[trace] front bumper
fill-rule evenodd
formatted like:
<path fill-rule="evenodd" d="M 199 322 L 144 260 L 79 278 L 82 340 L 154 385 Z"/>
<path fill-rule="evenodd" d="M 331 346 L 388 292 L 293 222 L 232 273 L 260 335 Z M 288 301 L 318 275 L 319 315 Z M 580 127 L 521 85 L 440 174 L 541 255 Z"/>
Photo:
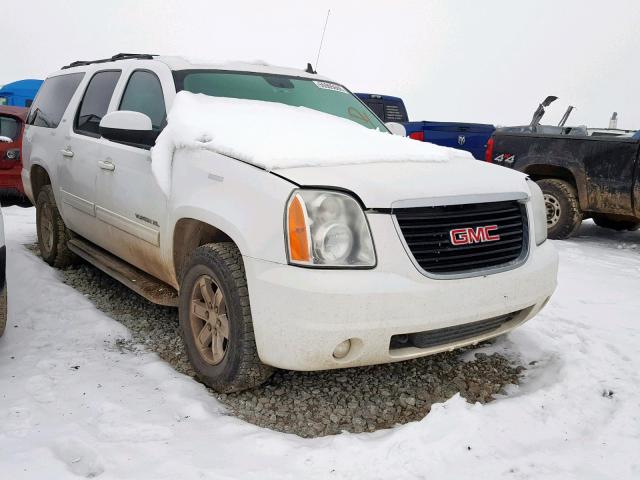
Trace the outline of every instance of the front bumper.
<path fill-rule="evenodd" d="M 544 306 L 556 287 L 558 255 L 549 241 L 537 247 L 531 240 L 529 257 L 524 264 L 512 270 L 485 276 L 444 280 L 428 278 L 418 271 L 401 245 L 390 215 L 369 214 L 368 218 L 376 244 L 378 266 L 371 270 L 322 270 L 283 265 L 244 256 L 258 354 L 264 363 L 280 368 L 295 370 L 318 370 L 378 364 L 414 358 L 460 347 L 505 333 L 531 318 Z M 411 348 L 389 349 L 392 336 L 455 326 L 508 314 L 519 312 L 514 318 L 496 330 L 472 338 L 427 348 Z M 335 346 L 350 338 L 352 347 L 346 357 L 339 359 L 332 357 Z"/>

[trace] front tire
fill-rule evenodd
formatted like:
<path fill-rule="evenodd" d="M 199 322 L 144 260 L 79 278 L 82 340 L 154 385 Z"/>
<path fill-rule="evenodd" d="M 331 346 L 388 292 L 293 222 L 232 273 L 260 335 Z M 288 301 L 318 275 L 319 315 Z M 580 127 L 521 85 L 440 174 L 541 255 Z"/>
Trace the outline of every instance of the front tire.
<path fill-rule="evenodd" d="M 271 376 L 274 370 L 259 360 L 255 341 L 247 285 L 242 256 L 234 244 L 225 242 L 200 246 L 192 253 L 180 286 L 179 309 L 179 319 L 188 357 L 200 381 L 217 391 L 225 393 L 244 390 L 260 385 Z"/>
<path fill-rule="evenodd" d="M 72 265 L 77 261 L 77 257 L 68 247 L 68 242 L 72 234 L 65 225 L 57 207 L 51 185 L 45 185 L 39 192 L 36 203 L 36 223 L 38 243 L 43 260 L 53 267 L 62 268 Z"/>
<path fill-rule="evenodd" d="M 574 186 L 565 181 L 557 179 L 545 179 L 536 181 L 543 193 L 547 212 L 547 221 L 548 237 L 552 239 L 566 239 L 572 236 L 579 228 L 583 219 L 583 214 L 579 204 L 577 192 Z"/>

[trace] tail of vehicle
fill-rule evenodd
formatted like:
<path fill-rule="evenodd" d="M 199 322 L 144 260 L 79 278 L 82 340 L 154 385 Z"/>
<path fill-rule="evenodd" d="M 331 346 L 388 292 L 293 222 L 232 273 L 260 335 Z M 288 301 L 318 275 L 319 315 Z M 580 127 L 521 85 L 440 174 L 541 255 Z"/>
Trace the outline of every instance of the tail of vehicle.
<path fill-rule="evenodd" d="M 398 122 L 404 125 L 407 136 L 415 140 L 433 143 L 439 145 L 468 151 L 477 159 L 484 159 L 486 142 L 496 128 L 492 125 L 485 124 L 450 122 L 416 121 L 409 121 L 404 103 L 401 98 L 384 95 L 364 93 L 355 93 L 383 122 Z"/>
<path fill-rule="evenodd" d="M 24 195 L 24 191 L 21 176 L 22 165 L 21 161 L 22 149 L 22 134 L 27 112 L 27 108 L 0 106 L 0 193 L 4 193 Z"/>
<path fill-rule="evenodd" d="M 481 160 L 485 158 L 486 147 L 488 140 L 493 133 L 495 129 L 494 125 L 486 124 L 447 122 L 438 122 L 425 121 L 421 122 L 408 122 L 404 124 L 408 137 L 418 140 L 432 143 L 443 146 L 464 150 L 469 152 L 477 159 Z"/>
<path fill-rule="evenodd" d="M 366 93 L 356 93 L 355 95 L 371 109 L 384 123 L 391 122 L 396 122 L 401 123 L 408 122 L 408 115 L 403 101 L 401 98 L 392 96 Z"/>
<path fill-rule="evenodd" d="M 485 152 L 485 156 L 484 158 L 486 162 L 492 163 L 493 161 L 494 139 L 493 134 L 488 140 L 486 146 Z"/>

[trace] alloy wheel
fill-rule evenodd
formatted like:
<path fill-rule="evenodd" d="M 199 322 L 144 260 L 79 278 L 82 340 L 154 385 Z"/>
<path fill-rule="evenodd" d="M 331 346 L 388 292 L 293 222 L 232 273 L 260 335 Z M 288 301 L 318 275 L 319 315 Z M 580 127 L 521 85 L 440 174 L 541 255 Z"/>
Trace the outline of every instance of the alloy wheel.
<path fill-rule="evenodd" d="M 209 275 L 201 275 L 196 282 L 192 290 L 189 314 L 192 334 L 199 352 L 204 361 L 212 365 L 217 365 L 223 360 L 227 352 L 229 344 L 229 323 L 224 295 L 221 289 Z"/>
<path fill-rule="evenodd" d="M 54 236 L 53 217 L 51 207 L 48 203 L 44 202 L 41 207 L 40 220 L 40 227 L 42 243 L 42 247 L 47 253 L 52 251 L 54 240 Z"/>

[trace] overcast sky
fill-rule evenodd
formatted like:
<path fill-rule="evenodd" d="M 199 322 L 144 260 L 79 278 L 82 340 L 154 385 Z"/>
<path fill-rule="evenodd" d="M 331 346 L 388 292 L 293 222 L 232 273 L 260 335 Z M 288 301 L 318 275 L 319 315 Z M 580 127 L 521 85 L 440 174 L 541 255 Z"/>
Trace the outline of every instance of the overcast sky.
<path fill-rule="evenodd" d="M 484 0 L 306 1 L 120 0 L 23 0 L 15 2 L 4 1 L 2 28 L 3 38 L 0 84 L 27 77 L 41 78 L 72 60 L 106 57 L 118 52 L 135 52 L 175 54 L 216 59 L 264 60 L 270 63 L 301 68 L 316 57 L 327 9 L 332 9 L 318 71 L 346 85 L 352 90 L 396 95 L 404 98 L 411 120 L 429 120 L 479 122 L 508 125 L 528 123 L 535 107 L 549 93 L 559 97 L 544 123 L 557 123 L 568 104 L 576 107 L 568 124 L 605 127 L 613 110 L 619 113 L 619 128 L 640 129 L 640 0 Z"/>

